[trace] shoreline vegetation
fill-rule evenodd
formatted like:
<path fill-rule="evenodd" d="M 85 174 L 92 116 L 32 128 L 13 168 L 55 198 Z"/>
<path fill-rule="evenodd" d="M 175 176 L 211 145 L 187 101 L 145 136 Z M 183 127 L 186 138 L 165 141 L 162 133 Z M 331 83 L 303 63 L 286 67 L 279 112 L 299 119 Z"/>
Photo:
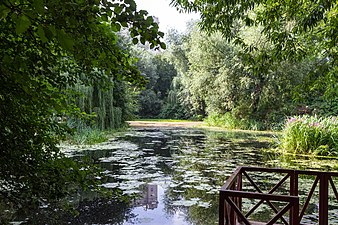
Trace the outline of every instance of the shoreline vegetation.
<path fill-rule="evenodd" d="M 334 158 L 338 156 L 338 143 L 334 140 L 338 140 L 338 119 L 335 117 L 321 117 L 315 116 L 304 115 L 300 116 L 289 117 L 283 125 L 279 126 L 283 128 L 279 130 L 255 130 L 242 129 L 234 127 L 231 128 L 223 125 L 210 123 L 208 119 L 204 121 L 181 120 L 161 119 L 143 119 L 132 121 L 128 121 L 129 126 L 146 127 L 152 127 L 163 126 L 167 127 L 171 126 L 178 127 L 195 128 L 208 129 L 222 131 L 228 131 L 244 133 L 265 133 L 275 135 L 278 140 L 276 144 L 278 146 L 272 150 L 276 152 L 276 153 L 288 155 L 309 156 L 317 156 L 321 158 L 333 157 Z"/>
<path fill-rule="evenodd" d="M 324 156 L 331 156 L 335 157 L 338 156 L 338 121 L 337 117 L 331 116 L 327 117 L 323 117 L 303 115 L 304 116 L 299 116 L 291 117 L 286 121 L 281 138 L 280 148 L 281 148 L 283 154 L 285 153 L 294 154 Z"/>
<path fill-rule="evenodd" d="M 223 131 L 227 131 L 245 133 L 266 133 L 276 136 L 277 141 L 276 142 L 277 147 L 273 149 L 277 153 L 284 155 L 315 156 L 324 157 L 338 157 L 338 143 L 335 141 L 338 140 L 338 119 L 335 117 L 321 117 L 304 115 L 300 116 L 289 117 L 286 121 L 281 130 L 255 130 L 242 129 L 235 126 L 231 127 L 227 126 L 228 122 L 223 125 L 220 123 L 210 123 L 210 119 L 206 119 L 205 121 L 183 120 L 169 119 L 140 119 L 132 121 L 126 121 L 126 125 L 122 128 L 110 130 L 101 130 L 92 128 L 88 128 L 75 132 L 73 136 L 68 136 L 64 143 L 76 145 L 90 145 L 105 142 L 118 133 L 124 132 L 131 127 L 168 127 L 191 128 L 196 128 Z"/>
<path fill-rule="evenodd" d="M 101 130 L 96 128 L 92 128 L 88 127 L 79 131 L 75 131 L 73 135 L 68 135 L 65 140 L 61 142 L 62 144 L 77 145 L 92 145 L 102 143 L 107 141 L 116 135 L 126 131 L 128 130 L 128 126 L 127 125 L 123 126 L 124 127 L 113 129 L 105 130 Z"/>

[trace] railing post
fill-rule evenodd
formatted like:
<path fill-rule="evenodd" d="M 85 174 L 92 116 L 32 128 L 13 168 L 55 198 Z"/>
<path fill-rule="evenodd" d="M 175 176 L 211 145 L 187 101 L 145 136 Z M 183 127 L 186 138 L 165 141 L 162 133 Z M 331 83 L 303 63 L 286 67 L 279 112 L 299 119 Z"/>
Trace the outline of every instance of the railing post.
<path fill-rule="evenodd" d="M 236 215 L 234 210 L 230 205 L 230 218 L 229 225 L 236 225 Z M 235 183 L 231 186 L 231 190 L 235 190 L 235 187 L 236 183 Z M 229 198 L 233 201 L 234 201 L 234 198 L 236 197 L 234 197 Z"/>
<path fill-rule="evenodd" d="M 242 191 L 242 173 L 240 172 L 237 177 L 237 191 Z M 241 212 L 242 210 L 242 198 L 238 197 L 237 200 L 237 206 Z M 242 222 L 243 221 L 239 218 L 238 217 L 238 222 Z"/>
<path fill-rule="evenodd" d="M 319 225 L 328 225 L 328 185 L 329 175 L 325 173 L 321 173 L 323 174 L 319 174 L 320 178 L 319 198 Z"/>
<path fill-rule="evenodd" d="M 293 170 L 294 171 L 290 172 L 290 195 L 293 196 L 298 196 L 298 175 L 297 171 Z M 290 222 L 289 220 L 290 225 L 298 225 L 300 224 L 299 217 L 299 202 L 298 200 L 297 206 L 293 206 L 290 210 Z"/>
<path fill-rule="evenodd" d="M 225 203 L 224 192 L 222 191 L 220 191 L 219 200 L 219 225 L 225 225 L 225 217 L 226 211 L 225 213 L 226 208 L 225 207 Z"/>

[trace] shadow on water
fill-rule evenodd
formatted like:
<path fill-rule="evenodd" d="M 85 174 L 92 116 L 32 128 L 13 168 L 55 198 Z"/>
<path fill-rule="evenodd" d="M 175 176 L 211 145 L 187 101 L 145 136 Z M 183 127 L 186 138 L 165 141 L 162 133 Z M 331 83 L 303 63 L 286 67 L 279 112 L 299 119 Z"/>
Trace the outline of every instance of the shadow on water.
<path fill-rule="evenodd" d="M 58 224 L 114 224 L 129 225 L 133 224 L 146 225 L 207 225 L 218 224 L 218 191 L 237 166 L 291 167 L 297 164 L 292 161 L 281 159 L 273 153 L 268 153 L 262 149 L 268 149 L 276 138 L 271 134 L 257 133 L 208 131 L 196 129 L 168 128 L 132 129 L 124 135 L 99 146 L 89 147 L 84 150 L 71 150 L 67 153 L 75 158 L 85 155 L 89 156 L 103 168 L 105 176 L 103 186 L 107 188 L 119 188 L 127 195 L 138 195 L 136 199 L 129 204 L 122 202 L 117 202 L 111 199 L 99 199 L 95 198 L 84 200 L 79 203 L 77 216 L 63 216 Z M 269 188 L 277 178 L 269 178 L 264 174 L 255 174 L 255 178 L 261 187 Z M 265 205 L 258 212 L 257 217 L 267 217 Z M 309 221 L 316 221 L 309 212 L 310 216 L 305 218 Z M 316 209 L 316 203 L 311 202 L 314 212 Z M 248 207 L 253 202 L 247 202 L 244 207 Z M 338 208 L 332 207 L 333 213 Z M 316 224 L 310 222 L 306 224 Z"/>

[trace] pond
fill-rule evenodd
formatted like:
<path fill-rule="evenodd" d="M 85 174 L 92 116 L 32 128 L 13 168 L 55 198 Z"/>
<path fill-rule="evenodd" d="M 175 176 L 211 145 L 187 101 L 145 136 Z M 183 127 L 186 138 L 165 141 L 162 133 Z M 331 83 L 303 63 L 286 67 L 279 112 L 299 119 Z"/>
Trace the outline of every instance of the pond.
<path fill-rule="evenodd" d="M 103 168 L 105 174 L 102 178 L 104 187 L 113 189 L 120 188 L 125 195 L 134 196 L 130 205 L 124 202 L 118 202 L 113 199 L 101 199 L 90 196 L 81 196 L 78 205 L 79 216 L 64 218 L 62 224 L 109 224 L 130 225 L 134 224 L 143 225 L 209 225 L 218 224 L 218 193 L 220 188 L 237 166 L 255 166 L 312 169 L 332 169 L 331 164 L 338 164 L 338 162 L 333 160 L 316 162 L 311 159 L 285 159 L 267 151 L 277 139 L 273 133 L 214 131 L 200 129 L 168 128 L 135 128 L 105 143 L 84 149 L 78 148 L 68 148 L 66 153 L 73 157 L 89 156 Z M 315 214 L 318 209 L 317 203 L 312 201 L 303 224 L 316 224 L 317 219 Z M 330 206 L 330 217 L 335 225 L 338 220 L 336 203 Z M 260 182 L 273 183 L 274 178 L 267 178 L 260 174 L 256 174 Z M 266 217 L 266 206 L 258 210 L 258 217 Z M 304 178 L 302 185 L 306 186 L 306 178 Z"/>

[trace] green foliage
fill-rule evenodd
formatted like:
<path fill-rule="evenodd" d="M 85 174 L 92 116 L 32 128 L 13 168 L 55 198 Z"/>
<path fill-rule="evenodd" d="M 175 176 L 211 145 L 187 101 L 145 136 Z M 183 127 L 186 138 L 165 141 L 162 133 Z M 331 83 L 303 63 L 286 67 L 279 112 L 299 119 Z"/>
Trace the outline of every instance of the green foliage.
<path fill-rule="evenodd" d="M 70 122 L 73 119 L 75 123 L 72 123 L 72 127 L 81 132 L 83 124 L 85 127 L 90 126 L 96 129 L 102 130 L 113 129 L 117 129 L 124 126 L 124 121 L 131 118 L 131 111 L 129 101 L 131 101 L 128 97 L 127 90 L 128 85 L 126 82 L 118 80 L 111 80 L 104 88 L 97 85 L 90 86 L 82 85 L 76 85 L 74 89 L 75 93 L 75 103 L 80 109 L 84 113 L 91 117 L 84 123 L 79 119 L 69 118 Z"/>
<path fill-rule="evenodd" d="M 139 97 L 139 101 L 140 107 L 138 111 L 138 115 L 145 118 L 151 118 L 156 117 L 160 114 L 162 105 L 162 102 L 157 94 L 152 90 L 148 90 L 150 89 L 142 91 Z"/>
<path fill-rule="evenodd" d="M 108 136 L 106 132 L 96 129 L 90 128 L 92 127 L 88 127 L 86 128 L 82 128 L 81 130 L 77 130 L 75 133 L 70 136 L 68 140 L 71 143 L 69 144 L 84 145 L 90 145 L 99 143 L 104 142 L 108 140 Z"/>
<path fill-rule="evenodd" d="M 260 123 L 253 120 L 239 119 L 229 112 L 222 115 L 221 115 L 214 113 L 210 114 L 204 121 L 210 126 L 214 126 L 221 127 L 229 129 L 233 129 L 252 130 L 262 130 L 266 128 Z"/>
<path fill-rule="evenodd" d="M 321 35 L 326 38 L 329 46 L 334 46 L 337 41 L 336 33 L 337 29 L 336 25 L 337 21 L 336 12 L 337 14 L 337 3 L 334 1 L 276 1 L 267 1 L 263 2 L 258 0 L 252 0 L 248 1 L 242 0 L 229 1 L 209 0 L 194 1 L 182 0 L 173 0 L 172 5 L 183 11 L 193 11 L 201 13 L 201 27 L 209 32 L 217 30 L 225 34 L 228 40 L 234 40 L 240 44 L 241 40 L 236 30 L 236 24 L 239 20 L 246 26 L 251 27 L 259 25 L 265 27 L 262 31 L 276 46 L 276 50 L 281 50 L 280 55 L 292 51 L 301 51 L 298 41 L 301 39 L 300 34 L 306 33 L 311 34 L 317 27 L 322 26 L 324 23 L 328 26 L 320 31 Z"/>
<path fill-rule="evenodd" d="M 182 11 L 192 11 L 200 13 L 201 17 L 200 27 L 209 33 L 218 31 L 222 33 L 227 40 L 240 47 L 250 71 L 256 76 L 266 75 L 269 72 L 271 64 L 286 60 L 295 61 L 299 61 L 310 56 L 319 58 L 315 67 L 311 71 L 315 73 L 320 73 L 317 79 L 312 80 L 311 88 L 317 89 L 319 85 L 328 87 L 321 95 L 325 94 L 326 97 L 336 97 L 337 83 L 336 73 L 338 68 L 337 63 L 337 44 L 338 5 L 336 1 L 314 1 L 310 0 L 302 1 L 281 1 L 237 0 L 233 1 L 205 0 L 198 1 L 180 0 L 172 0 L 171 4 Z M 260 37 L 249 42 L 243 36 L 243 30 L 249 28 L 260 28 Z M 262 44 L 268 46 L 268 48 L 262 47 Z"/>
<path fill-rule="evenodd" d="M 79 189 L 94 187 L 94 169 L 85 164 L 77 163 L 64 157 L 57 147 L 59 140 L 71 131 L 65 122 L 57 118 L 80 118 L 85 115 L 70 96 L 74 96 L 71 87 L 76 85 L 97 86 L 103 89 L 112 77 L 123 79 L 131 83 L 144 84 L 144 80 L 133 64 L 134 60 L 127 51 L 118 44 L 118 37 L 115 32 L 125 27 L 137 38 L 143 42 L 147 41 L 153 49 L 163 45 L 160 39 L 163 35 L 158 29 L 158 25 L 152 19 L 148 19 L 146 10 L 137 11 L 133 0 L 115 2 L 94 0 L 88 1 L 55 0 L 51 1 L 37 0 L 5 0 L 0 2 L 0 150 L 0 195 L 5 204 L 13 204 L 17 209 L 26 205 L 36 206 L 46 201 L 56 201 Z M 114 100 L 123 101 L 114 96 Z M 123 114 L 123 110 L 119 110 L 118 114 Z M 120 121 L 124 118 L 119 115 Z"/>
<path fill-rule="evenodd" d="M 188 119 L 192 118 L 189 111 L 180 104 L 176 103 L 177 104 L 173 104 L 167 103 L 162 107 L 161 112 L 159 116 L 161 118 L 181 119 Z"/>
<path fill-rule="evenodd" d="M 265 73 L 254 73 L 250 68 L 251 63 L 247 61 L 247 54 L 243 55 L 242 51 L 232 43 L 226 42 L 226 39 L 219 33 L 215 33 L 208 35 L 194 26 L 190 33 L 182 35 L 183 41 L 177 41 L 178 37 L 174 36 L 169 47 L 170 55 L 170 60 L 174 62 L 176 68 L 179 74 L 175 79 L 171 88 L 168 101 L 180 105 L 189 111 L 191 115 L 198 117 L 206 117 L 211 115 L 211 120 L 215 120 L 215 115 L 220 118 L 225 114 L 230 115 L 237 121 L 246 121 L 244 125 L 221 125 L 229 127 L 260 129 L 276 129 L 284 120 L 286 116 L 296 113 L 292 98 L 297 86 L 301 84 L 307 74 L 311 69 L 312 62 L 308 60 L 297 63 L 291 61 L 271 62 L 267 61 L 266 66 L 269 70 Z M 260 39 L 260 28 L 243 30 L 242 36 L 246 42 L 250 42 L 256 38 Z M 261 55 L 252 53 L 252 60 Z M 269 46 L 260 46 L 263 49 L 269 50 Z"/>
<path fill-rule="evenodd" d="M 322 118 L 314 116 L 299 116 L 289 118 L 285 124 L 282 137 L 280 146 L 284 152 L 288 153 L 297 154 L 315 155 L 330 156 L 334 156 L 338 155 L 338 146 L 337 142 L 338 134 L 338 122 L 336 117 L 332 117 Z"/>
<path fill-rule="evenodd" d="M 164 56 L 164 54 L 149 52 L 138 48 L 138 52 L 140 59 L 137 64 L 138 67 L 141 72 L 141 74 L 145 76 L 148 81 L 146 89 L 141 91 L 139 95 L 138 102 L 139 103 L 138 116 L 145 118 L 152 118 L 160 116 L 163 109 L 164 103 L 167 99 L 170 93 L 169 92 L 173 78 L 178 74 L 174 67 Z"/>

